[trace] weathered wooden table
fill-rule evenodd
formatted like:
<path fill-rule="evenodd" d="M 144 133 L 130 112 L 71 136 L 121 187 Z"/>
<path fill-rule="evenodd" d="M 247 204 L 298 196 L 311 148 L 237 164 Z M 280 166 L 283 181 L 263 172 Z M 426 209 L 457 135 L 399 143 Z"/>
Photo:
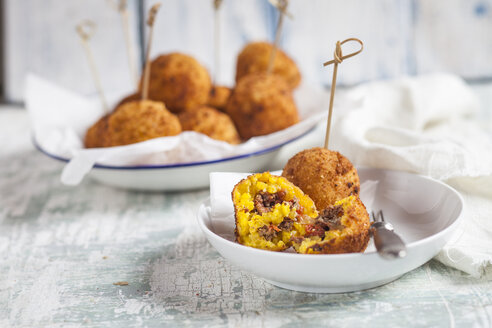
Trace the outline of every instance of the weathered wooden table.
<path fill-rule="evenodd" d="M 277 288 L 229 264 L 208 244 L 195 224 L 195 210 L 208 194 L 207 190 L 177 193 L 147 193 L 114 189 L 88 180 L 74 189 L 60 184 L 60 164 L 35 150 L 31 143 L 27 114 L 22 110 L 0 108 L 0 326 L 65 327 L 189 326 L 302 327 L 310 326 L 365 327 L 492 327 L 492 273 L 481 279 L 474 279 L 461 272 L 432 261 L 385 286 L 366 291 L 335 295 L 299 293 Z"/>

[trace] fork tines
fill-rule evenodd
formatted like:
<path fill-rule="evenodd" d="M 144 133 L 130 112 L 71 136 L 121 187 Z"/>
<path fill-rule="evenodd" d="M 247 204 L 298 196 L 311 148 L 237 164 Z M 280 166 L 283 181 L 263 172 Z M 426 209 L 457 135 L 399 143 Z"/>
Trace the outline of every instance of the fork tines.
<path fill-rule="evenodd" d="M 382 210 L 379 210 L 376 215 L 373 210 L 371 213 L 371 217 L 372 216 L 374 222 L 385 222 L 383 212 Z"/>

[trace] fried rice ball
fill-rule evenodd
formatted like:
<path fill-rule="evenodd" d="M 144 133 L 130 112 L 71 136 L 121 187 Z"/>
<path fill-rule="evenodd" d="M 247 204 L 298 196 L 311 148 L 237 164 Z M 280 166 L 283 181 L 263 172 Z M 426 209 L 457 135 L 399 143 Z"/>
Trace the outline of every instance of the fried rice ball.
<path fill-rule="evenodd" d="M 233 92 L 229 100 L 226 110 L 233 120 L 237 128 L 242 139 L 246 140 L 252 137 L 269 134 L 286 128 L 300 121 L 295 102 L 290 89 L 285 81 L 276 75 L 268 75 L 264 73 L 258 73 L 249 75 L 240 80 Z"/>
<path fill-rule="evenodd" d="M 206 104 L 209 97 L 211 86 L 211 80 L 208 72 L 197 60 L 190 56 L 179 53 L 171 53 L 157 57 L 151 62 L 149 86 L 149 99 L 163 102 L 168 109 L 174 113 Z M 139 88 L 142 89 L 142 81 Z"/>
<path fill-rule="evenodd" d="M 188 110 L 180 113 L 178 115 L 183 131 L 189 130 L 201 133 L 206 135 L 213 139 L 220 140 L 233 144 L 238 144 L 241 140 L 234 124 L 228 115 L 210 107 L 204 106 L 192 110 Z"/>
<path fill-rule="evenodd" d="M 317 147 L 299 152 L 288 161 L 283 170 L 282 175 L 297 186 L 312 198 L 315 203 L 318 210 L 322 210 L 334 204 L 338 200 L 342 199 L 351 195 L 358 195 L 360 188 L 360 181 L 356 169 L 349 160 L 338 152 Z"/>
<path fill-rule="evenodd" d="M 307 254 L 332 254 L 362 252 L 366 249 L 370 236 L 369 232 L 370 226 L 370 218 L 364 205 L 358 196 L 353 195 L 337 201 L 332 205 L 320 212 L 320 215 L 309 224 L 304 225 L 305 229 L 305 233 L 301 236 L 292 238 L 294 248 L 298 253 Z"/>
<path fill-rule="evenodd" d="M 177 116 L 168 111 L 162 102 L 158 102 L 147 100 L 142 101 L 136 101 L 125 103 L 109 116 L 107 130 L 109 142 L 109 146 L 117 146 L 131 144 L 144 141 L 150 139 L 160 137 L 178 135 L 181 131 L 181 126 Z"/>
<path fill-rule="evenodd" d="M 209 97 L 207 103 L 208 106 L 215 108 L 222 111 L 225 111 L 226 107 L 232 91 L 230 88 L 223 86 L 213 86 L 210 91 Z"/>
<path fill-rule="evenodd" d="M 319 213 L 312 199 L 299 188 L 283 177 L 272 175 L 268 172 L 251 175 L 239 182 L 232 191 L 232 197 L 235 213 L 236 226 L 235 233 L 237 242 L 246 246 L 273 251 L 281 251 L 293 246 L 296 252 L 303 254 L 329 254 L 362 252 L 366 249 L 369 239 L 370 220 L 366 208 L 357 195 L 353 195 L 339 200 Z"/>
<path fill-rule="evenodd" d="M 108 125 L 109 113 L 98 120 L 98 121 L 87 130 L 84 140 L 84 144 L 86 148 L 95 148 L 106 147 L 109 145 L 108 134 L 107 136 Z"/>
<path fill-rule="evenodd" d="M 313 201 L 298 188 L 283 177 L 272 175 L 268 172 L 251 175 L 239 182 L 232 191 L 232 198 L 234 206 L 236 227 L 235 232 L 237 242 L 246 246 L 273 251 L 281 251 L 290 247 L 292 238 L 302 238 L 301 235 L 305 235 L 306 231 L 303 226 L 304 220 L 308 223 L 315 219 L 318 215 Z"/>
<path fill-rule="evenodd" d="M 273 45 L 267 42 L 254 42 L 245 46 L 238 56 L 236 71 L 236 83 L 240 81 L 243 77 L 253 73 L 261 73 L 267 71 L 270 59 L 270 55 L 273 49 Z M 277 48 L 272 70 L 273 74 L 278 75 L 285 79 L 290 89 L 296 88 L 299 84 L 301 80 L 301 75 L 295 62 L 281 50 Z"/>

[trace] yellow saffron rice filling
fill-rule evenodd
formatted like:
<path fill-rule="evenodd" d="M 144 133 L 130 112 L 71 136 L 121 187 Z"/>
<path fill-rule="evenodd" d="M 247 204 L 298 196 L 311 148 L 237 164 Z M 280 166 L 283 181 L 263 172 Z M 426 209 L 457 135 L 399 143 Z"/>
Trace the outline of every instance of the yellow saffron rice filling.
<path fill-rule="evenodd" d="M 313 201 L 298 188 L 283 177 L 271 175 L 268 171 L 252 175 L 239 182 L 234 189 L 232 195 L 236 216 L 236 238 L 239 243 L 248 246 L 267 250 L 280 251 L 292 246 L 292 237 L 305 235 L 304 223 L 319 216 Z M 268 201 L 273 199 L 269 206 L 264 207 L 257 204 L 262 197 Z"/>

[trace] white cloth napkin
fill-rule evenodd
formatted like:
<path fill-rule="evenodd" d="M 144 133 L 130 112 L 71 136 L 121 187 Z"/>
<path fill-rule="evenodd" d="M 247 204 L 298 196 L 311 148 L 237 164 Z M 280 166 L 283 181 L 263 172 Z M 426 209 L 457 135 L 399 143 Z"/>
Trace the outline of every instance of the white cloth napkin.
<path fill-rule="evenodd" d="M 297 89 L 294 95 L 302 122 L 283 130 L 264 136 L 252 138 L 246 142 L 239 145 L 231 145 L 225 142 L 214 140 L 204 135 L 189 131 L 173 137 L 162 137 L 126 146 L 92 149 L 83 149 L 83 139 L 87 129 L 104 114 L 98 99 L 88 99 L 80 96 L 33 75 L 29 75 L 26 84 L 26 107 L 29 113 L 35 140 L 41 148 L 51 154 L 70 159 L 63 171 L 61 180 L 64 184 L 73 185 L 79 184 L 96 163 L 117 166 L 148 165 L 185 163 L 212 160 L 251 153 L 284 143 L 306 132 L 326 116 L 326 110 L 329 97 L 323 89 L 304 85 Z"/>
<path fill-rule="evenodd" d="M 330 148 L 339 150 L 357 166 L 367 166 L 420 173 L 446 182 L 461 192 L 465 200 L 465 209 L 463 223 L 458 232 L 436 257 L 441 262 L 475 276 L 481 276 L 492 263 L 492 138 L 487 132 L 482 130 L 474 115 L 479 111 L 479 104 L 474 94 L 462 80 L 450 75 L 439 74 L 412 78 L 369 83 L 348 91 L 343 96 L 345 113 L 339 116 L 332 129 Z"/>

